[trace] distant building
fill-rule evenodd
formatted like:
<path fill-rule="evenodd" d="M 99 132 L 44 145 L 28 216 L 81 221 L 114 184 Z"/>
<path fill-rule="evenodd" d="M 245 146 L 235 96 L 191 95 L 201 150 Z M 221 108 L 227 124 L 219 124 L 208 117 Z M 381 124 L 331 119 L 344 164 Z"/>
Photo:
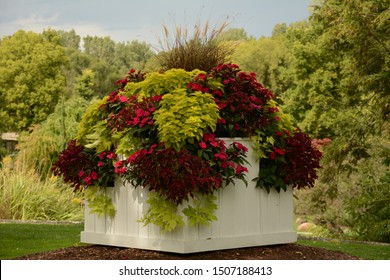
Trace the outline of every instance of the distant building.
<path fill-rule="evenodd" d="M 19 135 L 16 133 L 12 132 L 8 132 L 6 133 L 2 133 L 1 136 L 1 144 L 3 148 L 4 148 L 10 153 L 14 152 L 17 144 Z"/>

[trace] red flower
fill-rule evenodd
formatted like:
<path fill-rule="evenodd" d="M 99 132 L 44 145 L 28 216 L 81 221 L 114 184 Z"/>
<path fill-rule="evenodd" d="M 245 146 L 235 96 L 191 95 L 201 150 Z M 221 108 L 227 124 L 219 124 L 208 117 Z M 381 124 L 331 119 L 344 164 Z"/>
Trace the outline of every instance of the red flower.
<path fill-rule="evenodd" d="M 202 149 L 206 149 L 207 147 L 206 143 L 204 142 L 200 142 L 199 145 L 201 148 Z"/>
<path fill-rule="evenodd" d="M 227 123 L 225 119 L 224 118 L 220 118 L 220 120 L 219 118 L 217 122 L 220 124 L 226 124 Z"/>
<path fill-rule="evenodd" d="M 191 85 L 191 89 L 195 91 L 203 91 L 203 89 L 202 85 L 194 83 L 192 84 Z"/>
<path fill-rule="evenodd" d="M 286 152 L 282 149 L 275 147 L 273 147 L 273 149 L 276 153 L 280 155 L 284 155 L 285 153 Z"/>
<path fill-rule="evenodd" d="M 124 103 L 128 100 L 127 97 L 122 95 L 122 96 L 119 97 L 120 102 Z"/>
<path fill-rule="evenodd" d="M 112 159 L 116 157 L 116 154 L 113 152 L 109 152 L 107 156 L 108 159 Z"/>
<path fill-rule="evenodd" d="M 215 90 L 211 93 L 213 93 L 213 95 L 221 97 L 223 97 L 223 92 L 219 90 Z"/>
<path fill-rule="evenodd" d="M 203 141 L 207 142 L 210 141 L 215 141 L 215 135 L 211 133 L 204 133 L 203 136 Z"/>
<path fill-rule="evenodd" d="M 239 165 L 236 167 L 236 174 L 240 174 L 244 172 L 248 172 L 248 169 L 246 167 Z"/>
<path fill-rule="evenodd" d="M 242 151 L 247 152 L 248 150 L 248 148 L 240 143 L 238 142 L 233 142 L 233 145 L 240 151 Z"/>
<path fill-rule="evenodd" d="M 104 162 L 100 162 L 102 161 L 98 162 L 97 166 L 100 167 L 104 166 Z"/>
<path fill-rule="evenodd" d="M 84 178 L 84 181 L 87 186 L 91 185 L 92 183 L 91 177 L 88 176 Z"/>
<path fill-rule="evenodd" d="M 223 161 L 226 161 L 227 159 L 227 154 L 225 153 L 217 153 L 215 154 L 214 155 L 215 159 L 219 160 L 217 159 L 219 159 Z"/>
<path fill-rule="evenodd" d="M 97 180 L 98 178 L 98 174 L 95 172 L 91 172 L 90 176 L 93 180 Z"/>
<path fill-rule="evenodd" d="M 144 110 L 140 108 L 135 111 L 137 117 L 139 117 L 143 116 L 144 112 Z"/>

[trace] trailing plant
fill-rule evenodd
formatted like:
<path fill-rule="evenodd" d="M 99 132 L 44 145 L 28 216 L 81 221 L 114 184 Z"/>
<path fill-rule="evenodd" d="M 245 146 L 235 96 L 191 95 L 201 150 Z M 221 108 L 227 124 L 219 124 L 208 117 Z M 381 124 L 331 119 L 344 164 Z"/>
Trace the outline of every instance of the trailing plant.
<path fill-rule="evenodd" d="M 143 223 L 145 226 L 151 223 L 156 225 L 160 227 L 163 234 L 167 231 L 172 231 L 178 226 L 183 226 L 184 222 L 183 217 L 177 213 L 177 206 L 169 200 L 162 199 L 160 195 L 155 192 L 151 191 L 148 196 L 147 203 L 149 204 L 149 208 L 143 216 L 139 221 Z"/>
<path fill-rule="evenodd" d="M 208 225 L 212 221 L 218 219 L 214 214 L 215 210 L 217 210 L 218 206 L 216 203 L 217 197 L 213 195 L 207 195 L 209 196 L 199 198 L 195 198 L 194 202 L 195 206 L 188 205 L 183 211 L 184 215 L 188 218 L 190 226 L 194 226 L 199 224 Z"/>
<path fill-rule="evenodd" d="M 90 186 L 85 190 L 85 194 L 84 196 L 88 203 L 89 204 L 87 205 L 90 210 L 91 214 L 95 213 L 99 216 L 106 214 L 111 217 L 114 217 L 116 211 L 114 205 L 113 207 L 112 199 L 106 196 L 105 194 L 105 190 L 103 187 L 95 186 Z"/>

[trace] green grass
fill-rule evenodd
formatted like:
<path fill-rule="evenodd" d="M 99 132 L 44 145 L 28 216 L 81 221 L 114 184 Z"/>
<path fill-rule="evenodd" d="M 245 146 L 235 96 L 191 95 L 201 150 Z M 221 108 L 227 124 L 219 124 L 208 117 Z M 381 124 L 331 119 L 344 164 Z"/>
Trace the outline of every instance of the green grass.
<path fill-rule="evenodd" d="M 380 245 L 372 244 L 347 242 L 333 241 L 302 240 L 298 240 L 298 244 L 307 246 L 324 248 L 329 250 L 338 251 L 367 260 L 390 260 L 390 245 Z"/>
<path fill-rule="evenodd" d="M 54 250 L 67 247 L 81 245 L 80 240 L 80 233 L 83 229 L 83 224 L 62 224 L 58 225 L 48 224 L 0 224 L 0 259 L 11 259 L 29 254 Z"/>

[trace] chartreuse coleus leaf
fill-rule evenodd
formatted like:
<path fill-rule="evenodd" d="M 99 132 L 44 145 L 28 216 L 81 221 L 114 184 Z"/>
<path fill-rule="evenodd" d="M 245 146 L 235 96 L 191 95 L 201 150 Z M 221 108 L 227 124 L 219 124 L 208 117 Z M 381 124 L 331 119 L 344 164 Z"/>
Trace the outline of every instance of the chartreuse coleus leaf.
<path fill-rule="evenodd" d="M 114 217 L 116 211 L 114 206 L 112 202 L 112 199 L 105 194 L 105 188 L 97 186 L 90 186 L 86 189 L 85 194 L 85 198 L 87 201 L 89 209 L 90 207 L 90 212 L 91 214 L 96 213 L 99 217 L 105 214 L 106 214 L 111 217 Z"/>
<path fill-rule="evenodd" d="M 149 206 L 147 211 L 139 221 L 143 223 L 145 226 L 149 224 L 153 224 L 161 228 L 162 234 L 165 234 L 166 231 L 172 232 L 177 226 L 183 226 L 184 222 L 183 217 L 177 213 L 177 205 L 166 199 L 163 199 L 157 192 L 149 192 L 148 198 L 146 202 Z"/>
<path fill-rule="evenodd" d="M 218 205 L 214 202 L 217 200 L 217 197 L 213 195 L 208 195 L 206 196 L 202 196 L 194 199 L 193 201 L 194 205 L 188 205 L 183 211 L 184 215 L 187 216 L 190 226 L 195 226 L 199 224 L 208 225 L 212 221 L 217 219 L 214 213 L 218 209 Z"/>
<path fill-rule="evenodd" d="M 179 150 L 185 145 L 186 141 L 201 140 L 203 135 L 203 132 L 209 130 L 214 131 L 219 118 L 218 107 L 214 100 L 214 97 L 210 94 L 199 92 L 188 93 L 186 89 L 182 88 L 183 89 L 177 89 L 169 93 L 164 95 L 160 103 L 160 107 L 154 114 L 155 123 L 158 127 L 158 135 L 160 142 L 164 142 L 167 147 L 172 147 Z"/>

